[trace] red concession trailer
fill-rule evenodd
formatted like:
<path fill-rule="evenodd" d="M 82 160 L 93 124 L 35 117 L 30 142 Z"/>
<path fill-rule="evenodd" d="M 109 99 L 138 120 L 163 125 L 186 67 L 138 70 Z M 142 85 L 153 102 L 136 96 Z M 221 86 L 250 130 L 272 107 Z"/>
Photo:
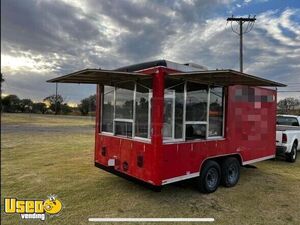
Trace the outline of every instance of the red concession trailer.
<path fill-rule="evenodd" d="M 149 184 L 154 187 L 160 187 L 167 184 L 192 178 L 196 178 L 199 189 L 203 192 L 209 193 L 215 191 L 220 183 L 227 187 L 232 187 L 238 182 L 240 173 L 240 166 L 249 164 L 275 157 L 276 95 L 276 89 L 267 87 L 285 86 L 283 84 L 275 82 L 232 70 L 207 70 L 205 67 L 193 64 L 180 64 L 164 60 L 159 60 L 129 66 L 113 70 L 87 69 L 50 80 L 50 82 L 79 83 L 97 84 L 97 101 L 95 139 L 95 166 L 110 172 Z"/>

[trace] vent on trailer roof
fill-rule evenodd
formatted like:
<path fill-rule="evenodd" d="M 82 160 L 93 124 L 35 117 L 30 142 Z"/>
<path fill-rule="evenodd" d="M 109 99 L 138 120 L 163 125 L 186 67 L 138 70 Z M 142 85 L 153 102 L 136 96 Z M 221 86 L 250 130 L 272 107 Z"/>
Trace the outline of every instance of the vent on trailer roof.
<path fill-rule="evenodd" d="M 200 64 L 190 63 L 185 63 L 184 65 L 192 67 L 197 68 L 201 70 L 207 70 L 209 69 L 205 66 L 199 65 Z"/>

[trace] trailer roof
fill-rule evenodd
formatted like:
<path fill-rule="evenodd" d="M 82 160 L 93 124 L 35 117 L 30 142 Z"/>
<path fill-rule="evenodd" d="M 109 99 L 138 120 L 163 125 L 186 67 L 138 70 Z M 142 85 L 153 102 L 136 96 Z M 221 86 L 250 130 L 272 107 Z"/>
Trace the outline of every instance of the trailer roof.
<path fill-rule="evenodd" d="M 185 72 L 198 71 L 203 70 L 207 70 L 207 67 L 193 63 L 185 63 L 183 64 L 167 60 L 154 60 L 156 61 L 151 61 L 127 66 L 116 69 L 118 71 L 130 72 L 134 72 L 143 70 L 151 68 L 160 66 L 165 67 L 178 71 Z"/>
<path fill-rule="evenodd" d="M 182 72 L 170 73 L 167 75 L 169 78 L 180 79 L 203 84 L 217 85 L 224 86 L 237 85 L 260 86 L 265 86 L 282 87 L 287 86 L 283 84 L 251 75 L 232 70 L 206 70 L 204 71 Z M 108 85 L 112 85 L 116 83 L 127 81 L 133 81 L 153 77 L 149 74 L 146 74 L 134 72 L 129 72 L 114 70 L 88 69 L 78 71 L 70 74 L 52 79 L 46 82 L 75 83 L 98 84 Z"/>

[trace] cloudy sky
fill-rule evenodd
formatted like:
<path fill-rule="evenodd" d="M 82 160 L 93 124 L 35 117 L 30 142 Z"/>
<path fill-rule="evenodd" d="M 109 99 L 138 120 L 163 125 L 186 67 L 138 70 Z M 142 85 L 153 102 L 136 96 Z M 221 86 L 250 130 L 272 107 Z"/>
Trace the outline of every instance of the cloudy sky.
<path fill-rule="evenodd" d="M 296 0 L 185 0 L 96 0 L 1 0 L 1 68 L 5 81 L 3 85 L 4 94 L 16 94 L 21 98 L 29 98 L 38 101 L 55 92 L 55 84 L 45 83 L 48 79 L 86 68 L 95 68 L 110 69 L 146 61 L 160 59 L 165 59 L 181 63 L 192 62 L 206 66 L 210 69 L 223 68 L 229 68 L 239 70 L 239 37 L 231 31 L 230 24 L 226 24 L 226 18 L 232 15 L 241 16 L 256 15 L 257 20 L 252 31 L 244 36 L 244 71 L 248 73 L 288 84 L 289 88 L 280 88 L 279 97 L 292 96 L 300 98 L 300 92 L 282 92 L 286 91 L 300 91 L 300 2 Z M 68 102 L 77 102 L 95 92 L 95 85 L 59 84 L 59 91 Z"/>

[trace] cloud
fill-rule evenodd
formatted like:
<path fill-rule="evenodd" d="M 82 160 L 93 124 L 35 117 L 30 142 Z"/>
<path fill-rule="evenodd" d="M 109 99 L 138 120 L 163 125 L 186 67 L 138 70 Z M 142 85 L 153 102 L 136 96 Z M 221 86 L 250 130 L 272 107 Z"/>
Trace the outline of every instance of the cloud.
<path fill-rule="evenodd" d="M 300 90 L 299 62 L 300 56 L 300 50 L 299 46 L 300 42 L 298 33 L 300 29 L 298 23 L 291 18 L 299 13 L 299 9 L 288 9 L 281 12 L 275 11 L 269 11 L 258 15 L 256 23 L 252 31 L 244 36 L 244 71 L 256 75 L 269 79 L 289 84 L 291 87 L 281 88 L 278 90 Z M 233 68 L 239 71 L 239 36 L 231 32 L 230 26 L 225 27 L 225 18 L 221 17 L 204 21 L 201 25 L 196 25 L 190 28 L 183 28 L 183 30 L 178 32 L 179 35 L 171 37 L 165 47 L 165 50 L 163 55 L 176 61 L 182 62 L 193 61 L 199 64 L 203 64 L 212 69 L 219 68 Z M 289 95 L 300 96 L 297 92 L 291 93 L 284 93 L 279 92 L 279 98 Z M 283 28 L 288 29 L 290 33 L 287 33 Z M 294 32 L 294 35 L 289 34 Z"/>
<path fill-rule="evenodd" d="M 30 97 L 39 100 L 54 92 L 53 85 L 44 82 L 51 78 L 85 68 L 97 68 L 112 69 L 122 66 L 150 60 L 164 58 L 182 63 L 191 62 L 206 65 L 211 69 L 220 68 L 239 68 L 238 36 L 231 32 L 230 27 L 226 23 L 226 12 L 241 3 L 232 0 L 184 0 L 154 0 L 150 1 L 142 0 L 131 0 L 117 1 L 95 0 L 85 1 L 65 0 L 61 1 L 55 0 L 29 0 L 25 1 L 9 0 L 2 0 L 1 5 L 1 34 L 2 61 L 1 69 L 6 78 L 5 92 L 16 93 L 23 97 Z M 300 53 L 299 35 L 300 29 L 299 20 L 295 19 L 299 13 L 300 9 L 288 8 L 284 10 L 268 11 L 257 15 L 257 22 L 253 30 L 245 36 L 244 43 L 245 71 L 267 78 L 279 81 L 294 82 L 300 82 L 298 74 L 299 69 L 298 64 Z M 76 102 L 94 92 L 94 86 L 76 85 L 66 85 L 59 85 L 62 94 L 71 100 Z M 249 4 L 253 2 L 248 1 L 242 4 Z"/>
<path fill-rule="evenodd" d="M 76 54 L 77 46 L 79 42 L 82 45 L 89 45 L 90 42 L 93 42 L 95 36 L 100 37 L 100 38 L 106 34 L 100 32 L 95 25 L 93 20 L 86 15 L 84 15 L 80 9 L 56 0 L 52 1 L 35 1 L 31 0 L 25 1 L 7 0 L 2 2 L 1 12 L 2 16 L 1 25 L 3 34 L 2 41 L 7 45 L 11 45 L 15 48 L 25 51 L 30 51 L 44 53 L 60 52 L 70 54 Z M 108 41 L 102 44 L 109 44 Z"/>

